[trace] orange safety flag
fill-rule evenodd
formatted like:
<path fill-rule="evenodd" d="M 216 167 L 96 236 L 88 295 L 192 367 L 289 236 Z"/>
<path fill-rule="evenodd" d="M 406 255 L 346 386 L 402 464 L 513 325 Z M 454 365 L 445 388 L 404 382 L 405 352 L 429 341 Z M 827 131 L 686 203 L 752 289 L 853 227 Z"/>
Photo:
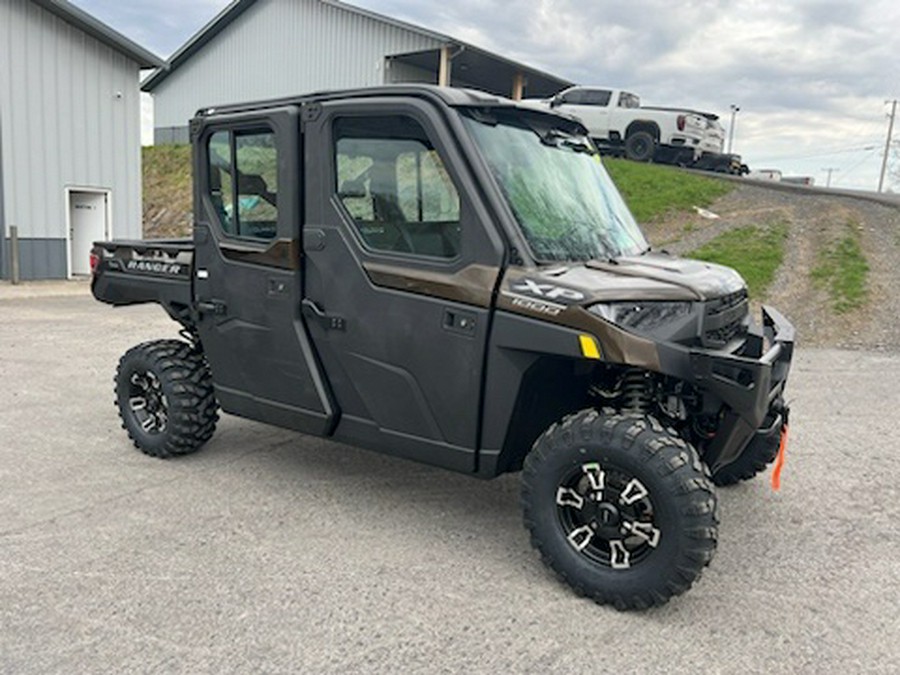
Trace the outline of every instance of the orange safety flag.
<path fill-rule="evenodd" d="M 782 427 L 780 443 L 774 466 L 771 479 L 772 487 L 774 491 L 779 491 L 781 484 L 780 475 L 785 462 L 786 450 L 789 428 L 786 424 Z"/>

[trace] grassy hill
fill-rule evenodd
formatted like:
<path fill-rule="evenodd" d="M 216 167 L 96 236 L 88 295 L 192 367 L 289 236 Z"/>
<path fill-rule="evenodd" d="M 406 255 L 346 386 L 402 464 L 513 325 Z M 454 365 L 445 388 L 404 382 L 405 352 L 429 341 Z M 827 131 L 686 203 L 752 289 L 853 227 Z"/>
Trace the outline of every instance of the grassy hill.
<path fill-rule="evenodd" d="M 162 145 L 142 147 L 143 179 L 143 233 L 146 238 L 164 238 L 190 235 L 192 226 L 192 184 L 191 145 Z"/>
<path fill-rule="evenodd" d="M 706 208 L 733 189 L 734 184 L 719 179 L 700 176 L 682 171 L 674 167 L 637 163 L 622 159 L 604 158 L 604 165 L 638 221 L 643 223 L 677 212 L 693 212 L 693 207 Z"/>

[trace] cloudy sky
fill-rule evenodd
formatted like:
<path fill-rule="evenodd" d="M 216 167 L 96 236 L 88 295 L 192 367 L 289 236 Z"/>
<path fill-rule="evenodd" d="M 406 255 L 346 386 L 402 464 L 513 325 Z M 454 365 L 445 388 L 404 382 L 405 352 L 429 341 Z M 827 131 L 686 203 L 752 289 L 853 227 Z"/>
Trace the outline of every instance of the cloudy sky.
<path fill-rule="evenodd" d="M 866 189 L 876 188 L 887 129 L 888 100 L 900 97 L 900 2 L 893 0 L 536 0 L 355 0 L 351 3 L 445 33 L 578 82 L 623 87 L 640 94 L 645 104 L 688 106 L 718 113 L 728 125 L 730 104 L 738 105 L 734 147 L 753 168 L 780 168 L 787 174 L 814 176 L 818 185 L 826 182 L 826 169 L 832 168 L 832 185 Z M 165 58 L 228 3 L 223 0 L 73 0 L 79 6 Z M 899 174 L 892 183 L 900 191 Z"/>

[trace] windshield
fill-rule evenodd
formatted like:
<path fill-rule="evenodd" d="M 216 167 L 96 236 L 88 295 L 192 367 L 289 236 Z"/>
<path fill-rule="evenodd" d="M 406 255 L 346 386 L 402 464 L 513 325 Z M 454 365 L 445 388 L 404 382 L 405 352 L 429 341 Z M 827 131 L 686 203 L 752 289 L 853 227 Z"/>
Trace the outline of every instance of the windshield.
<path fill-rule="evenodd" d="M 605 170 L 597 153 L 587 137 L 571 135 L 553 126 L 556 122 L 552 117 L 497 110 L 486 116 L 473 112 L 463 117 L 509 204 L 536 259 L 540 261 L 584 261 L 594 259 L 608 259 L 641 253 L 649 247 L 634 219 Z"/>

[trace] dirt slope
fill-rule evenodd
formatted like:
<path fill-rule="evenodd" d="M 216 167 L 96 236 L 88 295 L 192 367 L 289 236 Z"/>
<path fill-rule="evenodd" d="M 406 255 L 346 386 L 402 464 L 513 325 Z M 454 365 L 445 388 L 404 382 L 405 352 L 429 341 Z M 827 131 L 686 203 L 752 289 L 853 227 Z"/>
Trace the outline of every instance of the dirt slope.
<path fill-rule="evenodd" d="M 695 249 L 727 229 L 753 224 L 788 223 L 789 231 L 785 260 L 765 300 L 783 311 L 797 326 L 799 343 L 806 346 L 830 346 L 900 351 L 900 209 L 851 198 L 788 193 L 743 184 L 708 208 L 719 219 L 705 219 L 696 214 L 678 214 L 646 226 L 645 230 L 653 246 L 683 254 Z M 836 312 L 826 291 L 811 282 L 810 274 L 822 250 L 845 235 L 851 226 L 857 229 L 864 254 L 869 265 L 867 299 L 859 308 L 843 313 Z"/>

